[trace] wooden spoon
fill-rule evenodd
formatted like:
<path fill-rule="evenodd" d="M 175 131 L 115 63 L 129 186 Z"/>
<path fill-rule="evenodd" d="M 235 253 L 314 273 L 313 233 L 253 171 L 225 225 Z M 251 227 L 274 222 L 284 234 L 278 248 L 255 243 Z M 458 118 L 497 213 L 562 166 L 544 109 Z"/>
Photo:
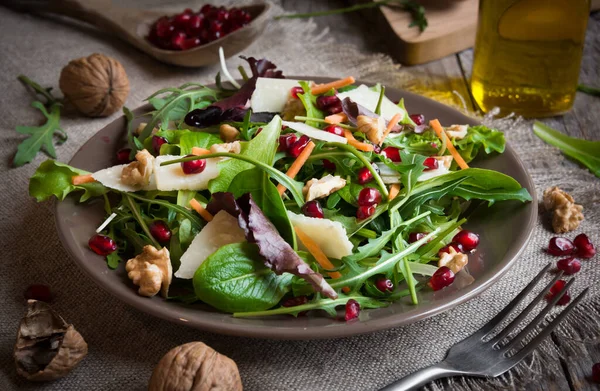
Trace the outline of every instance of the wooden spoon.
<path fill-rule="evenodd" d="M 101 30 L 114 34 L 140 50 L 163 62 L 186 67 L 198 67 L 219 62 L 218 48 L 222 46 L 227 56 L 236 54 L 248 47 L 263 31 L 268 20 L 267 16 L 271 5 L 267 3 L 258 3 L 240 7 L 252 15 L 252 21 L 247 25 L 219 39 L 192 49 L 181 51 L 164 50 L 153 45 L 144 38 L 148 35 L 152 23 L 160 17 L 165 15 L 165 11 L 121 8 L 113 6 L 110 0 L 11 0 L 3 3 L 19 11 L 40 14 L 57 14 L 66 16 L 86 22 L 95 26 Z"/>

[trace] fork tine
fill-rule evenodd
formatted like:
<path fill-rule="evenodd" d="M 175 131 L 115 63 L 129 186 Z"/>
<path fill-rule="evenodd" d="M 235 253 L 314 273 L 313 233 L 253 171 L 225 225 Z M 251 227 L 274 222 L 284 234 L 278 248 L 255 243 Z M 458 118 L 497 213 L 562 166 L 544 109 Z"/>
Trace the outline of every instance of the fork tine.
<path fill-rule="evenodd" d="M 562 277 L 563 273 L 562 271 L 556 274 L 556 275 L 551 282 L 546 285 L 546 286 L 526 308 L 508 325 L 496 336 L 489 342 L 496 344 L 501 341 L 521 322 L 523 318 L 527 316 L 532 310 L 544 297 L 556 282 Z"/>
<path fill-rule="evenodd" d="M 545 316 L 556 304 L 567 291 L 572 284 L 576 281 L 572 278 L 549 302 L 539 314 L 517 335 L 509 341 L 506 345 L 502 346 L 502 349 L 506 351 L 513 347 L 516 343 L 520 341 L 530 332 L 537 327 L 538 324 L 543 320 Z"/>
<path fill-rule="evenodd" d="M 486 336 L 501 322 L 507 317 L 510 313 L 530 292 L 541 278 L 547 271 L 550 268 L 551 264 L 546 265 L 522 291 L 499 313 L 487 323 L 478 330 L 473 336 L 477 335 L 482 339 Z"/>
<path fill-rule="evenodd" d="M 549 324 L 537 335 L 517 353 L 508 359 L 513 361 L 513 366 L 517 363 L 523 359 L 533 351 L 557 326 L 575 307 L 583 298 L 588 292 L 589 288 L 586 288 L 575 298 L 569 306 L 565 309 Z"/>

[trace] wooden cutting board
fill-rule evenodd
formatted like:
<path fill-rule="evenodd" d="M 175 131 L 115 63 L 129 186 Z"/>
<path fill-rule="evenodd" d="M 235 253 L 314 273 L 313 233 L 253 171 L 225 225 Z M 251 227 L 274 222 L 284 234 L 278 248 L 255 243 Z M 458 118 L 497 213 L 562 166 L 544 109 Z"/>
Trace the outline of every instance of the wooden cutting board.
<path fill-rule="evenodd" d="M 420 0 L 419 2 L 425 7 L 428 26 L 422 34 L 417 27 L 408 27 L 412 20 L 410 13 L 390 7 L 380 7 L 376 13 L 377 23 L 386 37 L 390 37 L 390 51 L 400 63 L 407 65 L 415 65 L 435 60 L 474 46 L 476 31 L 478 6 L 479 0 Z M 600 0 L 592 0 L 592 10 L 600 10 Z"/>

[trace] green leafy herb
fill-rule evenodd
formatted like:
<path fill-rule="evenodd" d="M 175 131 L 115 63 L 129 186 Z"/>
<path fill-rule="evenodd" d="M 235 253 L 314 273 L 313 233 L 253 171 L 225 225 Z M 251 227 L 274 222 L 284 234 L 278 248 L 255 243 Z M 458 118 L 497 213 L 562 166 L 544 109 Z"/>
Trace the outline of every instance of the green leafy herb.
<path fill-rule="evenodd" d="M 454 141 L 454 144 L 463 158 L 467 163 L 473 160 L 477 155 L 482 147 L 486 154 L 490 154 L 494 152 L 503 153 L 505 149 L 505 141 L 504 134 L 496 129 L 492 129 L 482 125 L 478 126 L 469 126 L 467 135 L 462 139 Z"/>
<path fill-rule="evenodd" d="M 600 89 L 598 88 L 592 87 L 581 84 L 577 86 L 577 91 L 579 91 L 585 93 L 589 95 L 600 97 Z"/>
<path fill-rule="evenodd" d="M 600 141 L 589 141 L 567 136 L 549 127 L 538 121 L 535 121 L 533 128 L 534 133 L 545 142 L 560 149 L 564 154 L 586 166 L 595 176 L 600 177 Z"/>
<path fill-rule="evenodd" d="M 103 185 L 97 182 L 88 183 L 80 185 L 72 185 L 72 176 L 90 174 L 86 171 L 77 169 L 63 163 L 49 159 L 42 163 L 30 179 L 29 186 L 29 192 L 30 196 L 35 197 L 38 202 L 44 201 L 53 196 L 62 201 L 69 193 L 77 191 L 84 191 L 79 201 L 83 202 L 92 197 L 100 196 L 108 191 Z"/>
<path fill-rule="evenodd" d="M 293 275 L 288 273 L 279 276 L 265 266 L 256 245 L 247 242 L 225 245 L 211 255 L 200 265 L 193 278 L 194 289 L 198 298 L 219 310 L 232 313 L 243 311 L 262 311 L 272 307 L 289 291 Z"/>
<path fill-rule="evenodd" d="M 44 151 L 51 157 L 56 158 L 56 154 L 53 143 L 53 138 L 55 135 L 59 137 L 59 145 L 67 140 L 67 135 L 64 130 L 60 127 L 60 111 L 62 104 L 53 97 L 51 93 L 51 88 L 44 89 L 38 84 L 21 74 L 17 79 L 27 86 L 32 87 L 35 93 L 42 96 L 46 99 L 46 103 L 36 100 L 31 105 L 42 113 L 46 119 L 45 123 L 39 127 L 29 126 L 16 126 L 16 132 L 29 136 L 19 144 L 16 155 L 13 160 L 13 164 L 16 168 L 32 161 L 40 150 Z"/>
<path fill-rule="evenodd" d="M 300 81 L 299 84 L 303 89 L 304 93 L 297 95 L 303 104 L 307 114 L 306 116 L 313 119 L 305 121 L 308 126 L 317 126 L 315 119 L 321 120 L 325 117 L 322 111 L 319 110 L 316 105 L 316 97 L 311 93 L 311 89 L 309 83 L 305 81 Z"/>
<path fill-rule="evenodd" d="M 179 143 L 180 151 L 182 155 L 186 155 L 191 153 L 193 147 L 197 147 L 207 149 L 213 145 L 222 143 L 221 139 L 217 136 L 211 133 L 196 131 L 198 132 L 190 132 L 183 134 L 180 138 Z"/>
<path fill-rule="evenodd" d="M 278 16 L 274 19 L 287 18 L 305 18 L 323 16 L 346 13 L 360 10 L 388 5 L 393 6 L 397 6 L 410 13 L 413 19 L 409 26 L 410 27 L 417 26 L 421 32 L 427 28 L 428 24 L 425 14 L 425 9 L 417 2 L 413 0 L 383 0 L 379 1 L 363 3 L 354 5 L 349 7 L 310 13 L 302 13 Z"/>

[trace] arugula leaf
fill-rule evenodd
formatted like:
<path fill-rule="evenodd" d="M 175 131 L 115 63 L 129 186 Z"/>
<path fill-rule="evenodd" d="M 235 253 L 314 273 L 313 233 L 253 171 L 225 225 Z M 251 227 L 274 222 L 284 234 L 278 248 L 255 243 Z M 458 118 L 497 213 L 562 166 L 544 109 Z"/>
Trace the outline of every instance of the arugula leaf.
<path fill-rule="evenodd" d="M 324 114 L 317 108 L 316 103 L 316 97 L 311 93 L 311 89 L 309 83 L 305 81 L 299 81 L 300 86 L 303 88 L 304 92 L 303 94 L 297 94 L 298 98 L 302 101 L 307 114 L 306 116 L 310 118 L 317 119 L 321 119 L 325 118 Z M 318 122 L 311 120 L 307 120 L 305 123 L 310 126 L 318 127 Z"/>
<path fill-rule="evenodd" d="M 116 269 L 121 261 L 121 257 L 119 256 L 117 251 L 114 252 L 106 256 L 106 258 L 107 264 L 110 269 Z"/>
<path fill-rule="evenodd" d="M 103 185 L 97 182 L 88 183 L 80 185 L 72 185 L 72 176 L 89 174 L 89 172 L 74 168 L 66 164 L 50 159 L 42 163 L 30 179 L 29 186 L 29 195 L 36 198 L 38 202 L 44 201 L 53 196 L 62 201 L 69 193 L 77 191 L 84 191 L 78 202 L 83 202 L 92 197 L 100 196 L 108 191 Z"/>
<path fill-rule="evenodd" d="M 482 147 L 487 155 L 494 152 L 503 153 L 505 149 L 505 138 L 503 133 L 495 129 L 492 129 L 482 125 L 479 126 L 469 126 L 467 134 L 463 139 L 455 140 L 454 144 L 465 161 L 468 162 L 472 161 L 477 155 Z"/>
<path fill-rule="evenodd" d="M 205 260 L 196 271 L 193 278 L 194 291 L 200 300 L 224 312 L 255 311 L 265 310 L 277 304 L 290 289 L 293 275 L 288 273 L 277 275 L 263 264 L 257 245 L 246 242 L 224 245 Z"/>
<path fill-rule="evenodd" d="M 421 155 L 415 154 L 410 154 L 400 150 L 401 163 L 398 164 L 399 167 L 410 165 L 414 165 L 414 167 L 409 170 L 402 175 L 400 179 L 404 189 L 407 193 L 412 191 L 413 187 L 417 184 L 417 181 L 419 177 L 423 172 L 425 168 L 424 163 L 426 157 Z"/>
<path fill-rule="evenodd" d="M 600 177 L 600 141 L 591 141 L 579 139 L 565 135 L 549 127 L 538 121 L 535 121 L 533 128 L 534 133 L 545 142 L 560 149 L 564 154 L 586 166 L 595 176 Z"/>
<path fill-rule="evenodd" d="M 583 84 L 579 84 L 577 87 L 577 91 L 579 91 L 585 93 L 589 95 L 596 96 L 600 97 L 600 89 L 598 88 L 593 87 L 584 85 Z"/>
<path fill-rule="evenodd" d="M 272 166 L 278 144 L 278 140 L 281 129 L 281 117 L 275 116 L 271 122 L 265 126 L 261 132 L 249 142 L 241 142 L 242 148 L 240 155 L 268 165 Z M 253 168 L 253 164 L 237 159 L 228 159 L 218 163 L 219 171 L 219 176 L 211 180 L 208 187 L 211 193 L 227 191 L 235 176 L 239 173 Z"/>
<path fill-rule="evenodd" d="M 22 141 L 18 147 L 12 163 L 16 168 L 32 161 L 40 150 L 44 151 L 51 157 L 56 158 L 56 154 L 53 143 L 53 138 L 55 135 L 59 137 L 59 145 L 68 139 L 66 132 L 60 126 L 60 111 L 62 104 L 55 99 L 50 92 L 51 88 L 45 89 L 25 76 L 21 75 L 17 78 L 24 84 L 32 88 L 36 94 L 44 96 L 47 100 L 45 104 L 40 101 L 36 101 L 32 102 L 31 106 L 37 109 L 43 114 L 46 119 L 45 123 L 39 127 L 29 126 L 16 126 L 16 132 L 30 136 Z"/>

